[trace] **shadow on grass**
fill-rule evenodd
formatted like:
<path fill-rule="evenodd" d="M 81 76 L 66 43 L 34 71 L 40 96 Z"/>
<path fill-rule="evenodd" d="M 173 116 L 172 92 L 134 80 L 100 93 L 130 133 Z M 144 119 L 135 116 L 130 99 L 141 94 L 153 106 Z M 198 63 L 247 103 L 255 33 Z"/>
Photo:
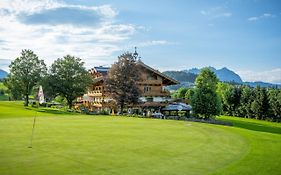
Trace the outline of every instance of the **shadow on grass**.
<path fill-rule="evenodd" d="M 281 134 L 281 129 L 280 127 L 276 127 L 263 124 L 250 122 L 238 120 L 224 119 L 222 119 L 220 120 L 232 122 L 233 123 L 233 127 L 243 128 L 246 129 L 256 131 L 266 132 L 270 133 Z"/>
<path fill-rule="evenodd" d="M 29 107 L 25 109 L 30 110 L 36 111 L 42 113 L 54 114 L 63 115 L 76 115 L 79 113 L 65 111 L 57 109 L 47 108 L 29 108 Z"/>

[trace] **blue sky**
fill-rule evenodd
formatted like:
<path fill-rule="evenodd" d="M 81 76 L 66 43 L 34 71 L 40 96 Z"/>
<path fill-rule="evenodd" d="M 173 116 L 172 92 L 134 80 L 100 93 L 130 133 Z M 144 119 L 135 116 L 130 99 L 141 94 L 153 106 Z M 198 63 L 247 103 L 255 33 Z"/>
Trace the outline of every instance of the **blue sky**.
<path fill-rule="evenodd" d="M 116 57 L 126 51 L 133 51 L 136 45 L 142 60 L 149 65 L 161 70 L 180 70 L 195 67 L 213 66 L 217 68 L 227 67 L 235 71 L 246 81 L 263 81 L 281 84 L 281 1 L 275 0 L 214 0 L 210 1 L 188 0 L 159 1 L 161 0 L 145 1 L 105 0 L 101 1 L 75 0 L 67 1 L 45 0 L 39 1 L 5 0 L 0 2 L 0 67 L 6 70 L 10 61 L 19 56 L 21 49 L 31 49 L 49 65 L 57 58 L 70 54 L 80 57 L 84 60 L 87 68 L 99 65 L 109 65 L 116 61 Z"/>

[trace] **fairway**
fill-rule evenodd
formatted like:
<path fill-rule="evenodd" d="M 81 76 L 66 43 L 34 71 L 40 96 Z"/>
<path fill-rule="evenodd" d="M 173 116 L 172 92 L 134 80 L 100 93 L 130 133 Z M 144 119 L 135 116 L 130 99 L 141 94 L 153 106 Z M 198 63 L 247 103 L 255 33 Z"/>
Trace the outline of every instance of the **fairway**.
<path fill-rule="evenodd" d="M 233 127 L 181 121 L 120 117 L 114 116 L 72 115 L 55 111 L 46 111 L 38 112 L 34 137 L 33 148 L 28 148 L 35 111 L 29 108 L 25 109 L 21 103 L 9 102 L 0 102 L 0 174 L 99 174 L 170 174 L 280 174 L 281 154 L 281 124 L 258 121 L 256 124 L 254 120 L 239 119 L 235 122 Z M 229 117 L 222 117 L 223 120 L 234 120 Z"/>

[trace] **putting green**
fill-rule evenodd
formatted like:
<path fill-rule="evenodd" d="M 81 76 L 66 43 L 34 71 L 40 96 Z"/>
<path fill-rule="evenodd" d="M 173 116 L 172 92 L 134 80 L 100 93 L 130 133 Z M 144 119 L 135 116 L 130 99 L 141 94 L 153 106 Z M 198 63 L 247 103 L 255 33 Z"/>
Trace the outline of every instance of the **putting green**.
<path fill-rule="evenodd" d="M 31 132 L 34 112 L 23 108 L 16 111 L 8 111 L 6 105 L 5 112 L 0 112 L 0 174 L 116 174 L 221 174 L 265 174 L 278 174 L 280 159 L 281 138 L 279 134 L 254 131 L 233 127 L 190 122 L 166 120 L 132 118 L 122 117 L 94 116 L 38 113 L 33 144 L 33 148 L 28 148 Z M 19 114 L 13 117 L 13 113 Z M 21 110 L 24 115 L 20 116 Z"/>

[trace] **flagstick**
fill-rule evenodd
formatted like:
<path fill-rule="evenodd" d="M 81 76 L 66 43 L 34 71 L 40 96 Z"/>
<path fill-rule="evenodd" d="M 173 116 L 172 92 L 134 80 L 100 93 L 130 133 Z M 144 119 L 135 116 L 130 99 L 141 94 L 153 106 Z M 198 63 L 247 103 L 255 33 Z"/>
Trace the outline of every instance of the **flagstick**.
<path fill-rule="evenodd" d="M 32 148 L 33 139 L 35 126 L 37 114 L 37 110 L 34 118 L 34 119 L 32 131 L 31 139 L 30 140 L 30 144 L 28 148 Z"/>

